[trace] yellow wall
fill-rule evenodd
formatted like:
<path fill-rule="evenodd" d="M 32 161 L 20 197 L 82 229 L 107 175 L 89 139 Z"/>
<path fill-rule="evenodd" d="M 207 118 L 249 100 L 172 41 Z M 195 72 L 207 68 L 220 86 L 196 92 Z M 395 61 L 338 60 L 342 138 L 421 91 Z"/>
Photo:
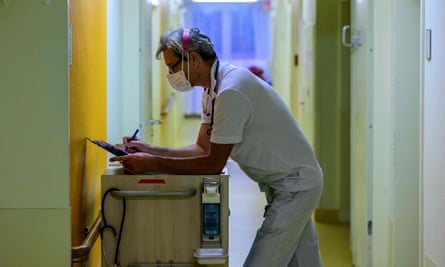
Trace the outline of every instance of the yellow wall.
<path fill-rule="evenodd" d="M 294 0 L 290 1 L 274 0 L 273 5 L 272 19 L 273 23 L 273 56 L 271 60 L 272 78 L 273 86 L 283 98 L 286 103 L 296 118 L 300 126 L 311 143 L 315 145 L 316 134 L 314 129 L 316 124 L 315 107 L 314 76 L 314 44 L 313 40 L 315 4 L 313 0 Z"/>
<path fill-rule="evenodd" d="M 315 134 L 316 138 L 314 142 L 317 155 L 324 172 L 324 191 L 315 217 L 320 221 L 334 222 L 349 221 L 350 191 L 350 148 L 349 144 L 350 140 L 350 78 L 349 49 L 341 45 L 341 26 L 349 24 L 350 18 L 349 3 L 344 1 L 318 0 L 317 5 L 315 32 L 315 71 L 316 77 L 314 82 L 316 95 L 316 121 Z"/>
<path fill-rule="evenodd" d="M 106 152 L 93 144 L 86 141 L 86 137 L 102 139 L 106 140 L 106 0 L 91 1 L 87 0 L 71 0 L 69 12 L 72 29 L 72 65 L 70 69 L 70 150 L 71 162 L 70 166 L 71 186 L 72 228 L 72 245 L 78 245 L 82 242 L 84 228 L 91 225 L 99 212 L 100 202 L 100 176 L 106 168 Z M 99 260 L 100 250 L 97 242 L 94 253 L 90 256 L 91 266 L 97 266 Z"/>
<path fill-rule="evenodd" d="M 272 82 L 274 87 L 283 98 L 283 99 L 289 107 L 293 104 L 290 104 L 292 87 L 290 83 L 292 77 L 296 70 L 293 65 L 293 54 L 292 41 L 296 34 L 296 32 L 292 32 L 293 26 L 291 22 L 292 8 L 292 3 L 287 1 L 275 0 L 272 7 L 274 11 L 272 16 L 273 26 L 272 32 L 273 48 L 273 54 L 271 62 L 272 75 L 273 79 Z"/>
<path fill-rule="evenodd" d="M 181 95 L 176 93 L 175 101 L 172 108 L 168 114 L 161 115 L 171 99 L 172 95 L 175 93 L 168 83 L 166 78 L 167 70 L 165 65 L 163 59 L 159 60 L 155 59 L 155 51 L 157 50 L 159 43 L 159 36 L 169 29 L 175 27 L 181 27 L 180 22 L 180 5 L 174 1 L 165 1 L 160 1 L 159 6 L 153 9 L 153 19 L 152 23 L 153 27 L 153 75 L 154 79 L 153 86 L 153 106 L 157 108 L 153 112 L 155 118 L 161 118 L 163 124 L 159 125 L 154 125 L 154 135 L 153 142 L 158 145 L 173 146 L 178 146 L 180 138 L 183 133 L 181 132 L 183 121 L 181 105 Z"/>

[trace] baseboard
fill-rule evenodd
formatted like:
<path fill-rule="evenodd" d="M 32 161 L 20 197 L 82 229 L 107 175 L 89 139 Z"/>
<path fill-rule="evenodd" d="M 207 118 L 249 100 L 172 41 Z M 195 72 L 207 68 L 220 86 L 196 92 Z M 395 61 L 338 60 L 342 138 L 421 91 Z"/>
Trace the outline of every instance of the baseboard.
<path fill-rule="evenodd" d="M 185 119 L 186 118 L 201 118 L 201 114 L 197 113 L 187 113 L 183 115 Z"/>
<path fill-rule="evenodd" d="M 343 223 L 343 222 L 340 217 L 340 210 L 335 209 L 316 209 L 314 213 L 314 215 L 315 221 L 319 222 L 330 223 Z"/>

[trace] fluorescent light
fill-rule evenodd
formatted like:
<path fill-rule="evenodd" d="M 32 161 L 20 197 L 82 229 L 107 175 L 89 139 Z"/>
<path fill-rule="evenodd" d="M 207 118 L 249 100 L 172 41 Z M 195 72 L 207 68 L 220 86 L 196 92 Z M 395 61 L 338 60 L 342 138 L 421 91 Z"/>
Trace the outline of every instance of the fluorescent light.
<path fill-rule="evenodd" d="M 259 0 L 192 0 L 192 2 L 210 3 L 243 3 L 252 2 L 256 2 Z"/>
<path fill-rule="evenodd" d="M 150 3 L 155 6 L 159 6 L 159 0 L 147 0 L 148 3 Z"/>

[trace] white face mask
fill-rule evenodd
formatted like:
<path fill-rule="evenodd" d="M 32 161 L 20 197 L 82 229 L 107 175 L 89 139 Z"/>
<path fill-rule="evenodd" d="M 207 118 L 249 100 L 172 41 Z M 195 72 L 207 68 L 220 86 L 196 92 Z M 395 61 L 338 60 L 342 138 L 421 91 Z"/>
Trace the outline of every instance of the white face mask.
<path fill-rule="evenodd" d="M 187 79 L 183 70 L 180 71 L 175 73 L 169 74 L 167 74 L 167 77 L 168 81 L 172 87 L 176 90 L 180 92 L 186 92 L 192 90 L 192 86 L 188 79 Z M 190 74 L 190 69 L 188 64 L 187 63 L 189 72 Z"/>
<path fill-rule="evenodd" d="M 193 88 L 190 83 L 185 76 L 185 74 L 181 69 L 181 71 L 171 74 L 167 74 L 167 77 L 168 81 L 172 87 L 176 90 L 180 92 L 185 92 L 189 91 Z"/>

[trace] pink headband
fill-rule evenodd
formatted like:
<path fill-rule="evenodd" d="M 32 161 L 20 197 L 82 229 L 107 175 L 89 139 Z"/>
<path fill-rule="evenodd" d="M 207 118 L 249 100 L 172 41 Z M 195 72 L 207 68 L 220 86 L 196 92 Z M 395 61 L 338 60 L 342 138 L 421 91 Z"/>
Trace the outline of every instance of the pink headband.
<path fill-rule="evenodd" d="M 189 41 L 190 35 L 189 37 L 190 29 L 184 29 L 183 32 L 183 41 L 182 39 L 183 51 L 184 53 L 188 53 L 189 51 Z"/>

